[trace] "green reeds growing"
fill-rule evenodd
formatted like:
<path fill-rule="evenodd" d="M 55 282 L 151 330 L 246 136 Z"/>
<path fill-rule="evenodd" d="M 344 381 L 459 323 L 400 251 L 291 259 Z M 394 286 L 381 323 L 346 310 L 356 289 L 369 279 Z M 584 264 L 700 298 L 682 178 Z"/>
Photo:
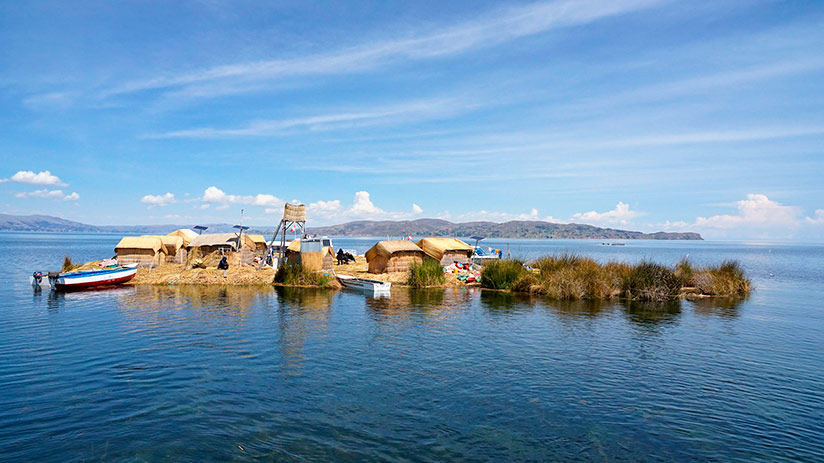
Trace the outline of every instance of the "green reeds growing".
<path fill-rule="evenodd" d="M 427 287 L 443 285 L 446 281 L 443 268 L 439 262 L 429 259 L 424 259 L 421 263 L 413 262 L 410 266 L 409 271 L 408 284 L 413 287 Z"/>
<path fill-rule="evenodd" d="M 643 261 L 634 266 L 624 280 L 622 290 L 625 296 L 630 299 L 652 301 L 664 301 L 674 299 L 678 297 L 680 293 L 682 285 L 681 279 L 677 276 L 673 270 L 665 266 L 647 261 Z"/>
<path fill-rule="evenodd" d="M 634 300 L 665 301 L 682 297 L 727 296 L 739 297 L 748 295 L 752 285 L 738 262 L 726 261 L 717 266 L 697 267 L 685 258 L 672 268 L 651 262 L 645 261 L 632 265 L 620 262 L 611 262 L 600 264 L 590 258 L 571 253 L 564 253 L 554 256 L 543 257 L 532 264 L 539 271 L 534 273 L 525 270 L 516 277 L 505 280 L 497 272 L 489 275 L 491 281 L 487 281 L 487 275 L 482 273 L 482 286 L 495 289 L 507 288 L 513 291 L 547 295 L 548 298 L 562 300 L 598 299 L 621 297 Z"/>
<path fill-rule="evenodd" d="M 289 286 L 316 286 L 323 287 L 328 286 L 334 278 L 322 272 L 313 272 L 305 270 L 300 263 L 288 262 L 278 268 L 274 278 L 274 282 Z"/>
<path fill-rule="evenodd" d="M 744 272 L 739 263 L 736 261 L 727 260 L 716 266 L 708 266 L 701 269 L 694 278 L 694 282 L 693 286 L 703 294 L 717 296 L 746 296 L 750 293 L 751 287 L 751 281 L 746 277 Z"/>
<path fill-rule="evenodd" d="M 72 259 L 68 256 L 64 256 L 64 261 L 61 270 L 61 272 L 70 272 L 80 267 L 82 265 L 73 263 Z"/>
<path fill-rule="evenodd" d="M 611 263 L 602 266 L 592 259 L 569 254 L 564 254 L 552 262 L 546 259 L 542 261 L 541 274 L 542 286 L 545 294 L 550 298 L 562 300 L 595 299 L 608 298 L 616 295 L 629 268 L 626 264 Z"/>
<path fill-rule="evenodd" d="M 511 289 L 527 272 L 520 260 L 509 260 L 499 259 L 493 260 L 484 265 L 481 271 L 481 287 L 491 289 Z"/>

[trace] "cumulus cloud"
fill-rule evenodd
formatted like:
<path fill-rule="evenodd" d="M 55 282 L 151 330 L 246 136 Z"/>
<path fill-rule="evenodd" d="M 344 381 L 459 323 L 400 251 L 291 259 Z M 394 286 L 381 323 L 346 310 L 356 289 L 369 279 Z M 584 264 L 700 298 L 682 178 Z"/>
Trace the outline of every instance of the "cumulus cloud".
<path fill-rule="evenodd" d="M 354 194 L 352 205 L 346 208 L 340 200 L 319 201 L 311 203 L 307 206 L 307 215 L 311 218 L 316 218 L 324 222 L 335 222 L 355 220 L 408 220 L 420 215 L 424 210 L 414 202 L 410 212 L 396 212 L 383 210 L 372 202 L 370 193 L 366 191 L 359 191 Z"/>
<path fill-rule="evenodd" d="M 205 190 L 201 199 L 204 203 L 219 204 L 218 209 L 224 209 L 231 204 L 235 204 L 266 207 L 275 208 L 283 205 L 284 201 L 273 195 L 268 194 L 246 195 L 236 195 L 228 194 L 215 186 L 210 186 Z"/>
<path fill-rule="evenodd" d="M 614 225 L 629 225 L 633 219 L 645 215 L 645 213 L 631 210 L 629 205 L 619 201 L 614 209 L 604 212 L 591 211 L 582 213 L 573 214 L 569 221 L 595 225 L 603 225 L 607 226 Z"/>
<path fill-rule="evenodd" d="M 57 199 L 61 199 L 65 201 L 77 201 L 81 196 L 75 192 L 68 194 L 63 194 L 63 190 L 51 190 L 43 189 L 41 190 L 28 191 L 21 193 L 16 193 L 14 196 L 18 198 L 36 198 Z"/>
<path fill-rule="evenodd" d="M 797 207 L 784 205 L 778 202 L 770 200 L 765 194 L 748 194 L 745 200 L 736 201 L 737 213 L 717 215 L 706 217 L 698 217 L 694 225 L 701 228 L 720 229 L 730 229 L 742 227 L 759 228 L 797 227 L 800 223 L 801 211 Z"/>
<path fill-rule="evenodd" d="M 168 192 L 162 195 L 146 195 L 142 197 L 141 202 L 153 206 L 165 206 L 176 202 L 174 194 Z"/>
<path fill-rule="evenodd" d="M 9 178 L 0 180 L 0 182 L 10 181 L 20 183 L 45 186 L 67 186 L 67 184 L 61 181 L 60 178 L 50 173 L 50 171 L 46 170 L 37 173 L 30 171 L 19 171 Z"/>

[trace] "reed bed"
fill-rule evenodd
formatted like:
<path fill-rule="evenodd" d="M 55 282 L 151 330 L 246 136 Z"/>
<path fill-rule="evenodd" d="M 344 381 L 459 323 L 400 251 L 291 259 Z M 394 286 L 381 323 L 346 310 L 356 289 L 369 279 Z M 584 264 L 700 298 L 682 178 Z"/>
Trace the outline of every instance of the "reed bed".
<path fill-rule="evenodd" d="M 446 279 L 443 268 L 439 262 L 429 259 L 424 259 L 421 263 L 415 262 L 410 264 L 407 284 L 413 287 L 427 287 L 440 286 L 446 284 Z"/>
<path fill-rule="evenodd" d="M 698 267 L 685 258 L 672 268 L 646 260 L 633 264 L 612 261 L 602 264 L 590 258 L 571 253 L 543 257 L 531 263 L 532 270 L 528 270 L 519 260 L 492 262 L 482 269 L 481 287 L 492 289 L 507 289 L 513 291 L 541 295 L 558 300 L 590 300 L 610 298 L 651 301 L 667 301 L 683 297 L 745 297 L 751 292 L 751 284 L 740 264 L 735 261 L 726 261 L 714 266 Z"/>
<path fill-rule="evenodd" d="M 274 282 L 286 286 L 302 286 L 325 287 L 338 287 L 337 279 L 325 272 L 308 271 L 299 263 L 291 262 L 287 262 L 280 266 L 274 276 Z"/>
<path fill-rule="evenodd" d="M 481 271 L 481 287 L 491 289 L 511 289 L 527 272 L 522 262 L 518 260 L 505 260 L 501 259 L 492 261 L 486 264 Z"/>

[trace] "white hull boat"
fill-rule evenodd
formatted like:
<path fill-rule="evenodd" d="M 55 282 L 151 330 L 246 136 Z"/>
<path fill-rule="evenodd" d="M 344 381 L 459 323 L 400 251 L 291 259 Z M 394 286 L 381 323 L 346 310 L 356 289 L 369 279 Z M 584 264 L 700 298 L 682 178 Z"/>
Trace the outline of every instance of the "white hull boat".
<path fill-rule="evenodd" d="M 118 285 L 129 281 L 137 274 L 137 263 L 113 268 L 97 270 L 68 273 L 61 273 L 53 272 L 46 275 L 50 289 L 65 291 L 88 289 L 97 287 Z M 33 287 L 36 288 L 41 287 L 45 282 L 44 276 L 38 272 L 33 275 L 30 280 Z"/>
<path fill-rule="evenodd" d="M 364 291 L 377 293 L 384 292 L 389 292 L 391 287 L 391 282 L 387 282 L 378 280 L 360 278 L 344 275 L 337 275 L 338 279 L 344 287 Z"/>

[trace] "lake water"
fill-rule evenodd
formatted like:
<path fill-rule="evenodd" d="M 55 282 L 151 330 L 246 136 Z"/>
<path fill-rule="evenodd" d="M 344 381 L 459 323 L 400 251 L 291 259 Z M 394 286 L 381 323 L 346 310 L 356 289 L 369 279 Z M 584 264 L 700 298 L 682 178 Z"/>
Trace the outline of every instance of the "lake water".
<path fill-rule="evenodd" d="M 627 241 L 625 246 L 605 246 L 595 241 L 508 241 L 513 255 L 525 257 L 570 249 L 600 259 L 675 261 L 687 254 L 699 264 L 739 258 L 754 280 L 755 291 L 747 301 L 683 302 L 665 305 L 614 303 L 558 303 L 472 289 L 416 291 L 393 289 L 391 298 L 373 298 L 355 293 L 312 290 L 174 287 L 136 287 L 70 294 L 36 293 L 27 285 L 30 272 L 58 268 L 65 253 L 80 261 L 109 257 L 119 236 L 0 233 L 0 259 L 4 264 L 0 287 L 0 460 L 21 462 L 126 461 L 358 461 L 430 462 L 443 461 L 669 461 L 768 462 L 824 461 L 824 246 L 753 243 Z M 376 239 L 338 239 L 335 246 L 365 251 Z M 506 241 L 491 241 L 485 245 L 506 249 Z"/>

